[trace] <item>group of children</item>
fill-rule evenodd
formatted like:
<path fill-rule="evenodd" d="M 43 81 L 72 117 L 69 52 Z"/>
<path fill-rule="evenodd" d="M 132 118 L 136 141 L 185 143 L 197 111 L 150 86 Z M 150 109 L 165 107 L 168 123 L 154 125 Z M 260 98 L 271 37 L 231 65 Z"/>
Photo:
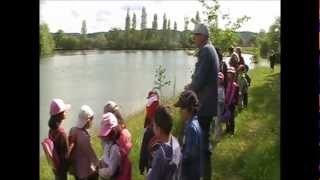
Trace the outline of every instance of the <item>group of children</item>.
<path fill-rule="evenodd" d="M 117 104 L 112 101 L 107 102 L 104 108 L 104 112 L 100 124 L 100 129 L 98 135 L 101 140 L 101 144 L 103 149 L 103 155 L 99 160 L 91 144 L 91 138 L 88 129 L 90 129 L 94 120 L 94 111 L 87 105 L 81 106 L 76 126 L 70 129 L 68 137 L 62 126 L 62 122 L 66 119 L 66 115 L 70 108 L 70 105 L 64 103 L 64 101 L 60 99 L 53 99 L 50 106 L 49 133 L 49 137 L 42 142 L 46 157 L 52 165 L 55 179 L 60 180 L 67 180 L 67 176 L 68 172 L 74 176 L 76 180 L 89 180 L 106 179 L 129 180 L 131 179 L 131 163 L 128 156 L 132 146 L 131 135 L 125 125 Z"/>
<path fill-rule="evenodd" d="M 87 130 L 90 129 L 94 120 L 94 112 L 89 106 L 83 105 L 80 109 L 76 127 L 71 128 L 68 137 L 62 127 L 62 123 L 71 105 L 66 104 L 60 99 L 53 99 L 50 106 L 49 135 L 42 143 L 46 155 L 53 168 L 56 179 L 66 180 L 68 172 L 74 176 L 76 180 L 87 180 L 106 179 L 131 180 L 131 163 L 128 156 L 132 147 L 131 135 L 126 126 L 119 110 L 119 106 L 113 101 L 108 101 L 104 107 L 98 135 L 101 140 L 101 145 L 103 149 L 103 157 L 98 158 L 90 142 L 91 138 Z M 183 128 L 183 135 L 177 139 L 171 133 L 173 123 L 173 119 L 168 108 L 162 105 L 161 106 L 159 94 L 155 89 L 148 93 L 142 143 L 141 144 L 139 165 L 140 173 L 146 176 L 148 180 L 176 180 L 180 179 L 185 180 L 199 180 L 204 175 L 204 158 L 201 152 L 203 148 L 202 141 L 202 131 L 199 124 L 197 114 L 200 104 L 197 96 L 192 90 L 187 90 L 183 91 L 174 106 L 180 109 L 180 117 Z M 248 90 L 251 80 L 247 73 L 249 68 L 245 64 L 241 54 L 241 50 L 237 49 L 236 53 L 232 53 L 228 67 L 222 59 L 222 56 L 218 50 L 220 65 L 220 71 L 218 74 L 218 117 L 215 123 L 215 135 L 218 141 L 222 134 L 222 123 L 226 123 L 226 133 L 234 134 L 235 124 L 234 120 L 235 116 L 235 111 L 237 106 L 241 109 L 247 107 L 248 99 Z"/>
<path fill-rule="evenodd" d="M 183 137 L 177 139 L 171 133 L 173 123 L 173 119 L 170 113 L 170 109 L 160 104 L 158 91 L 152 91 L 149 93 L 147 107 L 147 113 L 145 121 L 145 128 L 141 150 L 139 165 L 141 174 L 146 174 L 148 180 L 199 180 L 203 174 L 203 158 L 200 152 L 202 152 L 201 129 L 197 118 L 197 114 L 199 106 L 199 101 L 196 95 L 193 91 L 187 90 L 182 92 L 178 101 L 173 105 L 180 109 L 180 116 L 182 125 L 184 128 L 183 133 Z M 178 139 L 181 139 L 180 143 Z"/>
<path fill-rule="evenodd" d="M 245 63 L 243 58 L 241 54 L 241 49 L 237 47 L 234 52 L 234 48 L 230 48 L 229 51 L 230 55 L 229 66 L 223 61 L 222 56 L 219 49 L 216 50 L 219 56 L 220 67 L 220 71 L 218 74 L 218 117 L 215 123 L 215 134 L 216 140 L 220 140 L 222 133 L 222 123 L 226 123 L 226 132 L 233 135 L 235 130 L 235 110 L 238 105 L 239 112 L 248 105 L 248 90 L 251 83 L 251 79 L 248 74 L 249 67 Z"/>
<path fill-rule="evenodd" d="M 107 102 L 104 108 L 104 113 L 101 119 L 98 135 L 101 140 L 101 145 L 103 149 L 103 153 L 102 157 L 98 158 L 90 142 L 91 138 L 88 129 L 90 129 L 95 118 L 93 110 L 88 105 L 83 105 L 80 109 L 76 126 L 70 129 L 68 136 L 62 126 L 62 124 L 71 106 L 65 103 L 60 99 L 53 99 L 50 106 L 49 135 L 42 143 L 46 155 L 53 168 L 55 179 L 61 179 L 66 180 L 68 172 L 78 180 L 114 179 L 121 180 L 131 180 L 131 163 L 128 156 L 132 146 L 131 137 L 130 132 L 126 128 L 118 107 L 116 103 L 111 101 Z M 187 180 L 198 180 L 202 175 L 202 157 L 200 152 L 202 152 L 201 131 L 197 117 L 197 113 L 199 106 L 199 102 L 195 93 L 189 90 L 182 93 L 174 106 L 180 108 L 180 112 L 181 122 L 184 128 L 183 135 L 180 142 L 171 133 L 173 125 L 173 120 L 169 108 L 160 104 L 159 93 L 153 89 L 148 95 L 148 102 L 146 108 L 146 115 L 144 127 L 144 135 L 141 150 L 139 165 L 141 174 L 145 175 L 148 180 L 176 180 L 180 179 Z"/>

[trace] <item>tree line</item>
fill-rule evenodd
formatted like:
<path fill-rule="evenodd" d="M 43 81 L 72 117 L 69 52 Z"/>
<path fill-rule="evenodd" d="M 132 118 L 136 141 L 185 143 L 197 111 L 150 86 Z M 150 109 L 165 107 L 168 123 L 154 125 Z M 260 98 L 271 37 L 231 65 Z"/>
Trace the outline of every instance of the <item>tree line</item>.
<path fill-rule="evenodd" d="M 246 42 L 241 38 L 238 32 L 242 25 L 248 21 L 250 17 L 244 16 L 232 21 L 229 14 L 218 14 L 220 6 L 216 0 L 213 0 L 213 5 L 206 4 L 205 1 L 200 0 L 204 9 L 204 18 L 200 19 L 199 11 L 193 18 L 184 17 L 184 31 L 177 31 L 177 22 L 173 21 L 164 13 L 162 17 L 162 24 L 158 23 L 159 19 L 157 14 L 153 14 L 153 20 L 151 24 L 151 28 L 147 28 L 147 14 L 145 6 L 142 8 L 140 30 L 137 29 L 137 15 L 134 13 L 130 14 L 130 9 L 127 9 L 127 14 L 125 18 L 124 29 L 114 28 L 107 32 L 92 33 L 88 35 L 85 20 L 82 21 L 81 33 L 64 33 L 62 29 L 55 33 L 50 33 L 47 24 L 40 24 L 40 49 L 41 55 L 46 55 L 50 54 L 55 50 L 71 50 L 94 49 L 114 49 L 118 50 L 125 49 L 159 50 L 189 49 L 194 48 L 192 37 L 192 31 L 189 30 L 190 23 L 196 24 L 202 22 L 204 22 L 209 25 L 210 35 L 210 40 L 225 53 L 229 47 L 242 46 L 250 46 L 257 47 L 253 53 L 266 58 L 271 52 L 280 53 L 280 18 L 276 19 L 275 23 L 271 25 L 268 32 L 261 31 L 260 33 L 250 35 Z M 217 23 L 220 15 L 225 22 L 224 27 Z"/>
<path fill-rule="evenodd" d="M 50 33 L 47 24 L 40 24 L 41 37 L 46 37 L 42 39 L 40 38 L 40 46 L 42 55 L 50 54 L 55 49 L 67 50 L 98 49 L 137 49 L 156 50 L 189 49 L 194 47 L 192 41 L 192 32 L 188 29 L 189 25 L 189 19 L 185 18 L 184 31 L 177 31 L 177 22 L 173 22 L 164 14 L 163 16 L 162 29 L 158 28 L 159 25 L 158 20 L 158 15 L 154 13 L 152 24 L 152 28 L 147 28 L 147 17 L 146 8 L 143 7 L 142 10 L 140 30 L 137 30 L 137 17 L 134 12 L 131 20 L 129 8 L 127 11 L 127 15 L 125 21 L 125 31 L 118 28 L 112 28 L 109 32 L 104 32 L 87 34 L 86 21 L 83 20 L 80 34 L 74 33 L 64 33 L 62 29 L 55 33 Z M 197 12 L 196 17 L 197 21 L 193 21 L 196 23 L 200 23 L 199 12 Z M 54 44 L 49 45 L 52 41 L 47 39 L 53 39 L 53 43 Z M 47 49 L 51 49 L 45 52 L 42 52 Z"/>

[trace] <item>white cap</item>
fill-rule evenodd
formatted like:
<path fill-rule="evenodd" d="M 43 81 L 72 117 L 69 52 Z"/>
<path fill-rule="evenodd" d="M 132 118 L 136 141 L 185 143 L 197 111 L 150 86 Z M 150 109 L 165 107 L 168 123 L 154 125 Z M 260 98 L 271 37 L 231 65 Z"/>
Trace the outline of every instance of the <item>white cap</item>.
<path fill-rule="evenodd" d="M 194 29 L 193 34 L 201 34 L 207 36 L 209 36 L 209 32 L 208 28 L 205 24 L 201 23 L 202 24 L 196 24 Z"/>
<path fill-rule="evenodd" d="M 78 119 L 77 127 L 82 128 L 85 126 L 88 121 L 89 118 L 93 117 L 94 113 L 92 109 L 87 105 L 82 105 L 84 106 L 81 106 L 79 114 Z"/>
<path fill-rule="evenodd" d="M 116 110 L 119 110 L 119 106 L 113 101 L 108 101 L 105 106 L 105 111 L 110 112 L 112 112 Z"/>

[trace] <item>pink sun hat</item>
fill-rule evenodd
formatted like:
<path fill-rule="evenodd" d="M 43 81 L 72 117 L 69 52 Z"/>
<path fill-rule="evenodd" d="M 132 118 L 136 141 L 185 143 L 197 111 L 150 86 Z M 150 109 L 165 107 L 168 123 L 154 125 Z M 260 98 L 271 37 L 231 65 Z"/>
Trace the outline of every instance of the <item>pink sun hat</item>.
<path fill-rule="evenodd" d="M 50 114 L 51 116 L 56 115 L 62 112 L 67 111 L 71 108 L 71 105 L 69 104 L 65 104 L 63 100 L 61 99 L 56 98 L 52 100 L 50 106 Z"/>
<path fill-rule="evenodd" d="M 99 135 L 100 137 L 104 137 L 108 136 L 111 131 L 112 128 L 118 126 L 118 122 L 116 117 L 115 117 L 113 113 L 108 112 L 108 113 L 103 114 L 101 124 Z"/>

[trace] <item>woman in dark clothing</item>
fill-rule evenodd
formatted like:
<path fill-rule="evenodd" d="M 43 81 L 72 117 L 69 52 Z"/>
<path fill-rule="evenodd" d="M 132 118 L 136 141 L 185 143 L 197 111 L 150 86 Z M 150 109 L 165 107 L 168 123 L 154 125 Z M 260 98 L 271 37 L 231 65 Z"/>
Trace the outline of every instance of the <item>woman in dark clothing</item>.
<path fill-rule="evenodd" d="M 222 49 L 218 48 L 215 47 L 217 53 L 219 58 L 219 72 L 222 72 L 225 77 L 227 73 L 227 65 L 223 60 L 223 56 L 221 52 L 221 50 Z M 224 79 L 224 85 L 226 88 L 227 83 L 226 79 L 225 81 Z"/>
<path fill-rule="evenodd" d="M 242 65 L 240 64 L 244 65 L 245 63 L 244 59 L 242 55 L 241 48 L 239 47 L 236 48 L 236 52 L 238 55 L 239 59 L 239 63 L 237 64 Z"/>
<path fill-rule="evenodd" d="M 273 72 L 274 68 L 276 55 L 274 51 L 272 51 L 272 53 L 269 57 L 270 64 L 270 68 L 271 68 Z"/>
<path fill-rule="evenodd" d="M 59 161 L 59 165 L 55 171 L 54 170 L 55 178 L 57 180 L 67 180 L 68 162 L 68 141 L 67 136 L 64 130 L 61 125 L 62 121 L 66 119 L 66 112 L 69 108 L 70 110 L 70 105 L 66 104 L 64 104 L 63 100 L 59 99 L 53 99 L 51 103 L 50 110 L 50 114 L 51 116 L 48 124 L 50 129 L 49 132 L 49 138 L 53 141 L 54 145 L 54 149 L 56 153 L 58 156 Z"/>

